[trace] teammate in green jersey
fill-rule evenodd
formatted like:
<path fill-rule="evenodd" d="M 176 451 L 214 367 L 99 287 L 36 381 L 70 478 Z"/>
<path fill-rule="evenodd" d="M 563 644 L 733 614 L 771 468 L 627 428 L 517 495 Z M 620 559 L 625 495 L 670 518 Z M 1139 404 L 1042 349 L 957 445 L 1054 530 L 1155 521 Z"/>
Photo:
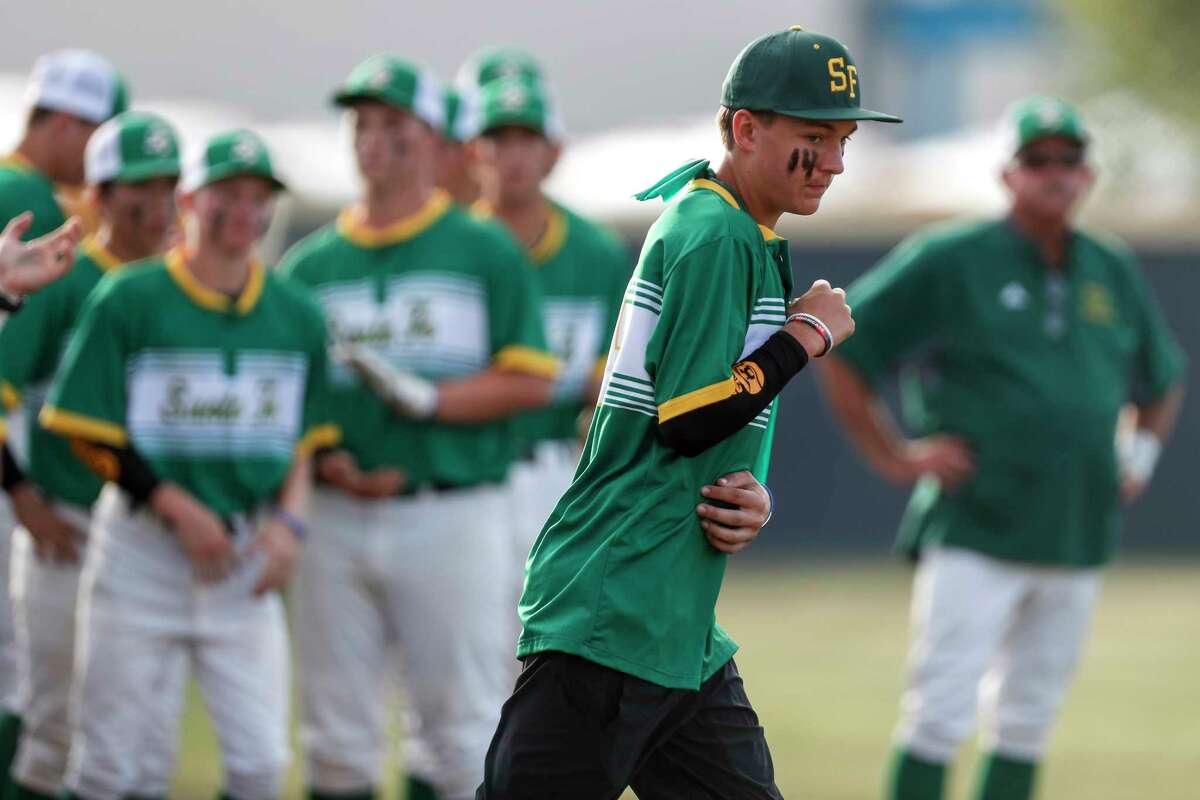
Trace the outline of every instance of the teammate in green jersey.
<path fill-rule="evenodd" d="M 1131 254 L 1118 244 L 1074 228 L 1071 215 L 1092 182 L 1087 135 L 1078 112 L 1059 99 L 1034 96 L 1016 105 L 1008 122 L 1015 142 L 1002 176 L 1012 201 L 1004 219 L 944 225 L 914 235 L 854 284 L 850 291 L 859 333 L 823 371 L 829 402 L 869 464 L 891 481 L 916 484 L 897 544 L 920 561 L 914 585 L 909 672 L 886 795 L 897 800 L 940 799 L 946 767 L 973 728 L 979 706 L 985 755 L 977 796 L 986 800 L 1027 800 L 1060 702 L 1074 672 L 1099 587 L 1100 568 L 1110 560 L 1116 543 L 1120 494 L 1131 501 L 1146 484 L 1181 403 L 1184 360 Z M 902 436 L 876 393 L 879 380 L 897 364 L 905 364 L 905 408 L 917 438 Z M 1137 432 L 1124 459 L 1113 448 L 1119 411 L 1133 397 L 1137 405 Z"/>
<path fill-rule="evenodd" d="M 630 270 L 627 251 L 609 232 L 548 198 L 541 187 L 557 160 L 561 146 L 561 128 L 546 87 L 517 78 L 496 79 L 480 89 L 481 132 L 475 143 L 484 192 L 475 212 L 501 221 L 528 251 L 540 289 L 547 342 L 562 364 L 550 407 L 520 415 L 516 421 L 523 457 L 510 476 L 513 510 L 513 625 L 519 625 L 514 609 L 524 581 L 524 563 L 534 540 L 571 480 L 580 454 L 579 433 L 581 415 L 589 416 L 597 398 L 609 344 Z"/>
<path fill-rule="evenodd" d="M 35 424 L 41 403 L 85 299 L 104 274 L 124 263 L 163 253 L 175 214 L 174 192 L 179 169 L 177 137 L 170 125 L 154 115 L 127 111 L 101 126 L 88 142 L 85 173 L 102 221 L 98 233 L 83 244 L 71 274 L 36 295 L 0 332 L 0 386 L 6 396 L 22 404 L 26 426 L 11 438 L 20 440 L 25 480 L 13 486 L 13 476 L 4 475 L 21 527 L 14 533 L 12 590 L 23 729 L 12 769 L 10 798 L 57 797 L 65 767 L 69 740 L 68 703 L 74 653 L 76 596 L 78 592 L 80 551 L 84 544 L 91 508 L 101 488 L 100 480 L 72 454 L 69 443 Z M 172 758 L 158 759 L 169 767 Z"/>
<path fill-rule="evenodd" d="M 415 731 L 433 758 L 427 765 L 409 763 L 414 789 L 449 800 L 469 797 L 480 778 L 484 752 L 509 685 L 506 663 L 511 657 L 511 561 L 505 481 L 518 449 L 511 423 L 513 413 L 547 403 L 558 364 L 547 351 L 533 271 L 518 245 L 499 225 L 474 219 L 435 186 L 438 137 L 445 120 L 441 84 L 426 71 L 398 58 L 377 56 L 356 67 L 334 97 L 352 119 L 356 162 L 364 185 L 363 199 L 286 255 L 283 272 L 313 291 L 326 310 L 334 343 L 345 361 L 334 366 L 334 389 L 345 446 L 318 459 L 318 474 L 327 483 L 315 495 L 313 535 L 300 569 L 295 610 L 307 778 L 312 796 L 372 797 L 388 739 L 382 684 L 397 664 L 411 698 Z"/>
<path fill-rule="evenodd" d="M 126 108 L 127 94 L 123 78 L 103 57 L 89 51 L 65 50 L 44 55 L 35 62 L 26 92 L 27 114 L 24 130 L 14 151 L 0 162 L 0 227 L 30 211 L 34 215 L 24 234 L 27 238 L 39 237 L 63 225 L 66 220 L 56 195 L 55 184 L 80 184 L 84 178 L 84 150 L 87 141 L 98 125 Z M 10 535 L 13 526 L 6 499 L 0 508 L 0 705 L 5 710 L 0 719 L 0 779 L 6 779 L 20 727 L 15 685 L 11 617 L 8 592 Z"/>
<path fill-rule="evenodd" d="M 715 607 L 727 558 L 696 519 L 696 505 L 715 498 L 742 506 L 749 489 L 726 497 L 707 485 L 728 473 L 752 469 L 765 480 L 775 396 L 811 357 L 822 356 L 854 331 L 844 293 L 819 280 L 795 302 L 787 243 L 772 231 L 782 213 L 813 214 L 834 177 L 843 171 L 843 148 L 859 119 L 899 120 L 860 108 L 861 80 L 850 54 L 835 39 L 794 28 L 761 37 L 740 53 L 725 80 L 719 122 L 727 154 L 715 172 L 706 161 L 689 162 L 638 197 L 679 197 L 650 229 L 615 330 L 597 410 L 574 481 L 553 512 L 530 554 L 520 611 L 525 628 L 517 650 L 525 665 L 489 749 L 480 798 L 617 798 L 628 785 L 642 798 L 778 798 L 769 751 L 731 656 L 737 648 L 715 621 Z M 718 509 L 730 515 L 732 525 L 746 510 Z"/>
<path fill-rule="evenodd" d="M 225 777 L 224 797 L 278 798 L 288 766 L 289 656 L 281 595 L 295 562 L 308 491 L 310 453 L 339 439 L 328 415 L 324 321 L 318 306 L 299 289 L 265 270 L 252 253 L 269 220 L 273 195 L 282 188 L 263 142 L 249 130 L 214 135 L 184 164 L 179 196 L 184 218 L 184 246 L 159 257 L 103 277 L 88 299 L 39 419 L 47 429 L 70 438 L 88 466 L 108 482 L 95 508 L 80 586 L 79 643 L 73 692 L 73 734 L 66 781 L 70 796 L 96 800 L 166 795 L 172 765 L 155 763 L 163 750 L 146 737 L 175 741 L 189 673 L 194 674 L 218 731 Z"/>

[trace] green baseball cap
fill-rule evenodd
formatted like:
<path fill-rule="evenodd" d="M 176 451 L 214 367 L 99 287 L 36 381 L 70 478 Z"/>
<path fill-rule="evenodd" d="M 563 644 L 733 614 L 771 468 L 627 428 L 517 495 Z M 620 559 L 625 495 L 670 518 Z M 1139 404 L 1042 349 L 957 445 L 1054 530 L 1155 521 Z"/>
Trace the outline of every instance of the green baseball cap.
<path fill-rule="evenodd" d="M 806 31 L 799 26 L 793 26 L 786 30 L 766 35 L 749 44 L 735 59 L 724 82 L 721 105 L 729 108 L 770 111 L 787 116 L 815 120 L 868 120 L 897 123 L 903 120 L 892 115 L 861 108 L 861 83 L 854 60 L 845 46 L 832 37 Z"/>
<path fill-rule="evenodd" d="M 512 126 L 528 128 L 555 142 L 564 135 L 563 126 L 547 89 L 543 84 L 518 77 L 492 80 L 483 86 L 478 91 L 479 114 L 480 118 L 479 133 L 483 134 L 501 127 Z"/>
<path fill-rule="evenodd" d="M 85 176 L 88 184 L 97 185 L 109 182 L 133 183 L 160 177 L 178 177 L 181 172 L 178 134 L 165 119 L 154 114 L 138 111 L 127 111 L 102 124 L 88 140 L 85 152 Z"/>
<path fill-rule="evenodd" d="M 256 176 L 268 181 L 278 190 L 287 189 L 275 171 L 266 145 L 258 135 L 247 129 L 238 129 L 215 134 L 186 162 L 179 187 L 187 193 L 228 178 L 243 176 Z"/>
<path fill-rule="evenodd" d="M 461 89 L 470 90 L 482 87 L 498 79 L 520 78 L 530 82 L 541 82 L 544 77 L 543 70 L 540 64 L 531 54 L 518 48 L 507 46 L 493 46 L 478 51 L 466 60 L 458 72 L 456 82 Z"/>
<path fill-rule="evenodd" d="M 349 107 L 362 100 L 373 100 L 411 112 L 437 130 L 443 131 L 447 112 L 441 82 L 429 70 L 394 56 L 380 54 L 371 57 L 356 66 L 333 97 L 334 105 Z"/>
<path fill-rule="evenodd" d="M 1075 108 L 1060 98 L 1043 95 L 1034 95 L 1018 101 L 1011 106 L 1008 115 L 1014 136 L 1014 152 L 1018 152 L 1035 140 L 1050 137 L 1060 137 L 1072 140 L 1085 147 L 1089 140 L 1082 117 Z"/>

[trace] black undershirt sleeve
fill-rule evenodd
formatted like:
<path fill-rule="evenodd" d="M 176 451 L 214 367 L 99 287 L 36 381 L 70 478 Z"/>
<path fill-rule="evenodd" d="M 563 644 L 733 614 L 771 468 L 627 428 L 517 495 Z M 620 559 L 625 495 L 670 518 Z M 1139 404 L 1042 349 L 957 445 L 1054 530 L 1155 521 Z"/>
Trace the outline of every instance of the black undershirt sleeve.
<path fill-rule="evenodd" d="M 664 443 L 685 457 L 694 457 L 745 427 L 781 392 L 787 382 L 807 364 L 809 357 L 806 351 L 791 335 L 781 330 L 774 334 L 761 346 L 732 367 L 733 392 L 723 399 L 694 409 L 659 423 L 659 436 Z"/>
<path fill-rule="evenodd" d="M 152 469 L 130 444 L 119 447 L 72 437 L 70 446 L 78 458 L 103 480 L 117 484 L 127 492 L 135 505 L 145 505 L 161 481 Z"/>
<path fill-rule="evenodd" d="M 26 478 L 16 461 L 7 443 L 3 443 L 2 448 L 0 470 L 0 482 L 5 493 L 10 494 L 15 487 L 24 482 Z"/>

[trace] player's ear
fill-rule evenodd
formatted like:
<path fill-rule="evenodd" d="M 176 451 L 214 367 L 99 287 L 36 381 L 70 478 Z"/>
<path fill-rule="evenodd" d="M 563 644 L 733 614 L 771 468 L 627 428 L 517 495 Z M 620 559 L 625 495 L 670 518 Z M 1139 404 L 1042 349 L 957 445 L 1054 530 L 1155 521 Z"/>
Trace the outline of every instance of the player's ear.
<path fill-rule="evenodd" d="M 733 114 L 731 128 L 733 136 L 734 149 L 748 151 L 753 151 L 756 147 L 760 122 L 750 110 L 740 109 Z"/>

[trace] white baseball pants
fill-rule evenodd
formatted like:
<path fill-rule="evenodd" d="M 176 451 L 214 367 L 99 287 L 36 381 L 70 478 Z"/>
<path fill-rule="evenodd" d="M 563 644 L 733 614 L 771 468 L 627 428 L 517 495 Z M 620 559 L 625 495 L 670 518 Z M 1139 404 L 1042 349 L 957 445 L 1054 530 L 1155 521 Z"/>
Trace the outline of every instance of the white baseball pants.
<path fill-rule="evenodd" d="M 484 757 L 510 689 L 507 662 L 514 659 L 508 620 L 512 614 L 509 503 L 502 487 L 481 487 L 373 501 L 356 500 L 330 489 L 318 489 L 314 498 L 312 530 L 304 552 L 296 589 L 294 625 L 303 716 L 301 738 L 306 755 L 308 788 L 329 793 L 359 791 L 377 784 L 388 737 L 386 692 L 400 669 L 411 700 L 411 727 L 420 744 L 409 760 L 409 771 L 435 787 L 443 800 L 471 799 L 482 778 Z"/>
<path fill-rule="evenodd" d="M 159 740 L 176 740 L 189 670 L 193 671 L 217 731 L 225 777 L 224 793 L 242 800 L 274 800 L 282 790 L 289 761 L 288 724 L 290 669 L 283 604 L 277 593 L 256 599 L 250 592 L 263 566 L 260 556 L 249 554 L 252 525 L 240 529 L 235 542 L 245 557 L 230 576 L 217 583 L 203 584 L 193 578 L 191 567 L 173 533 L 151 513 L 131 511 L 121 491 L 109 485 L 98 502 L 80 583 L 76 672 L 72 698 L 73 736 L 65 784 L 87 800 L 117 800 L 128 795 L 166 796 L 174 763 L 163 764 Z"/>
<path fill-rule="evenodd" d="M 912 602 L 908 680 L 896 735 L 899 742 L 918 758 L 947 763 L 975 727 L 977 709 L 981 718 L 981 744 L 987 751 L 1034 762 L 1041 757 L 1060 704 L 1077 665 L 1100 586 L 1099 570 L 1042 566 L 999 560 L 970 550 L 946 547 L 926 549 L 916 574 Z"/>

